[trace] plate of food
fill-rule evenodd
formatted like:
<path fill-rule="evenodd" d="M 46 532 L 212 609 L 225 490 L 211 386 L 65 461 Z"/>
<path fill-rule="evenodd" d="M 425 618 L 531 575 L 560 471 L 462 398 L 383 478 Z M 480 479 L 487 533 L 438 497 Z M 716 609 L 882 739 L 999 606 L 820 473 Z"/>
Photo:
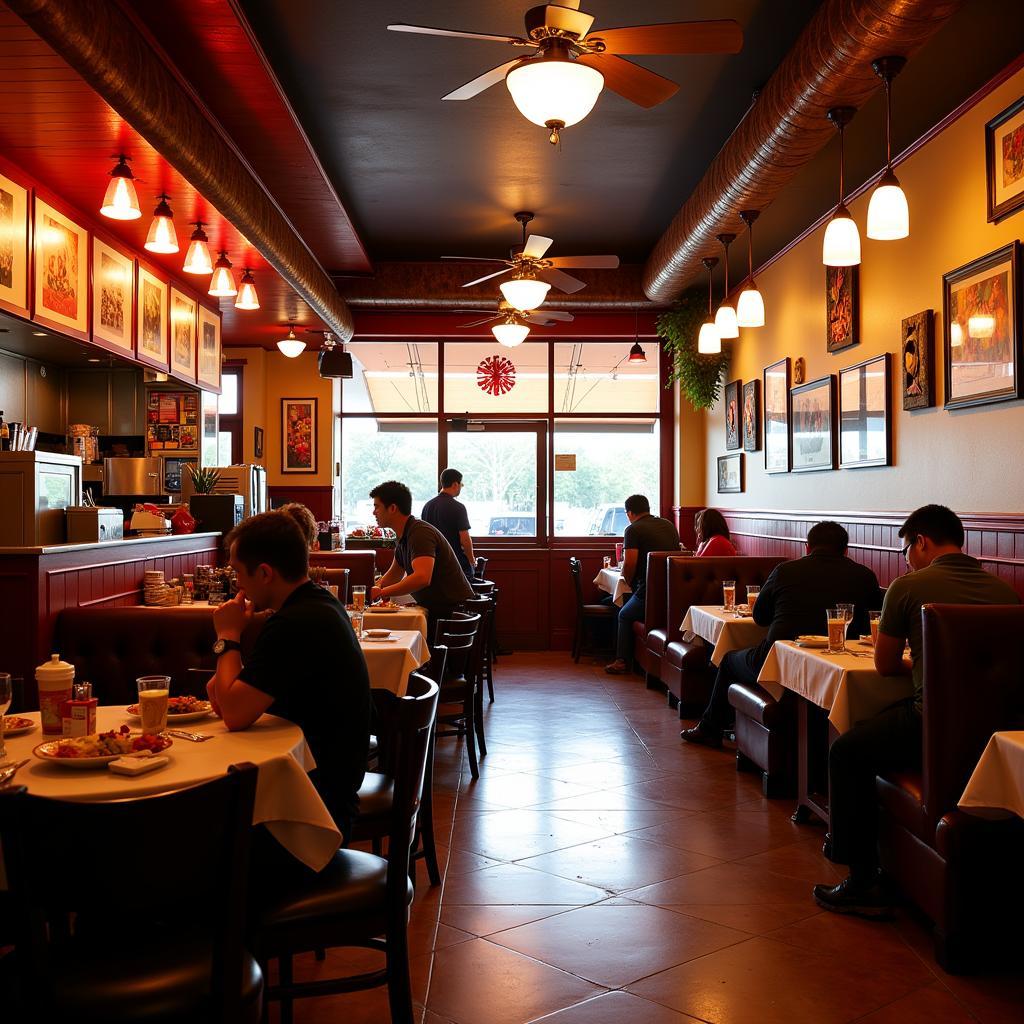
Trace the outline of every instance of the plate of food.
<path fill-rule="evenodd" d="M 379 640 L 388 639 L 391 635 L 391 631 L 387 629 L 377 628 L 373 629 L 367 629 L 363 631 L 363 635 L 371 639 Z"/>
<path fill-rule="evenodd" d="M 168 720 L 178 723 L 194 721 L 207 717 L 212 714 L 212 706 L 210 702 L 191 696 L 177 696 L 168 698 Z M 131 704 L 126 709 L 126 715 L 133 719 L 140 719 L 138 704 Z"/>
<path fill-rule="evenodd" d="M 71 769 L 85 769 L 103 767 L 116 758 L 135 755 L 145 752 L 160 753 L 172 745 L 172 740 L 164 736 L 146 735 L 131 732 L 127 726 L 123 726 L 118 730 L 78 737 L 66 737 L 47 741 L 36 746 L 32 753 L 41 760 Z"/>
<path fill-rule="evenodd" d="M 805 648 L 824 648 L 828 646 L 828 637 L 821 635 L 801 635 L 795 638 L 796 645 Z"/>
<path fill-rule="evenodd" d="M 28 732 L 35 728 L 37 723 L 28 718 L 17 716 L 5 716 L 3 720 L 3 732 L 4 736 L 9 737 L 20 735 Z"/>

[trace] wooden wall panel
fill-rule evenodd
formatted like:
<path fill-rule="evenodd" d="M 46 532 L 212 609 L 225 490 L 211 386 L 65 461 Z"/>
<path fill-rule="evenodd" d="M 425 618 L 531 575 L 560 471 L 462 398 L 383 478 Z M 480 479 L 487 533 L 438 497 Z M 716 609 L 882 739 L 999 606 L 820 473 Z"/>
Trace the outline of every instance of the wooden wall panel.
<path fill-rule="evenodd" d="M 550 570 L 548 550 L 539 547 L 527 548 L 502 546 L 489 549 L 475 546 L 475 550 L 488 558 L 487 577 L 498 585 L 500 592 L 497 617 L 497 631 L 500 643 L 507 648 L 529 650 L 544 650 L 549 646 L 551 607 L 549 588 Z"/>
<path fill-rule="evenodd" d="M 286 502 L 298 502 L 307 506 L 318 521 L 329 521 L 333 516 L 333 489 L 329 486 L 276 485 L 268 487 L 268 498 L 273 507 L 277 507 Z"/>

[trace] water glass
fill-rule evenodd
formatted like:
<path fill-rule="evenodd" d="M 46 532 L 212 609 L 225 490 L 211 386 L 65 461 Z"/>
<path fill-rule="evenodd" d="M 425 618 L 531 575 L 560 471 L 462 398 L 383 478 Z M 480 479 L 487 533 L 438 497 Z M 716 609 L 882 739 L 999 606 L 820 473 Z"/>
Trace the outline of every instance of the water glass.
<path fill-rule="evenodd" d="M 723 583 L 723 602 L 725 611 L 735 611 L 736 580 L 725 580 Z"/>
<path fill-rule="evenodd" d="M 365 584 L 351 587 L 352 603 L 356 612 L 362 612 L 365 607 L 366 601 L 366 589 Z"/>
<path fill-rule="evenodd" d="M 168 704 L 170 676 L 150 675 L 137 678 L 138 694 L 139 698 L 138 707 L 143 733 L 153 735 L 164 732 L 167 727 Z"/>
<path fill-rule="evenodd" d="M 753 613 L 755 604 L 760 591 L 760 586 L 748 585 L 746 588 L 746 598 L 749 611 Z"/>
<path fill-rule="evenodd" d="M 358 608 L 351 614 L 350 618 L 357 640 L 362 638 L 363 630 L 363 622 L 364 614 L 362 609 Z"/>
<path fill-rule="evenodd" d="M 845 652 L 845 642 L 847 623 L 844 609 L 840 607 L 827 609 L 828 652 L 832 654 Z"/>
<path fill-rule="evenodd" d="M 9 708 L 12 701 L 12 679 L 10 673 L 0 673 L 0 759 L 6 758 L 6 751 L 4 739 L 4 716 Z"/>
<path fill-rule="evenodd" d="M 603 556 L 603 569 L 610 569 L 612 561 L 611 557 L 606 555 L 607 556 Z"/>
<path fill-rule="evenodd" d="M 871 640 L 873 646 L 877 643 L 877 639 L 881 614 L 880 610 L 876 611 L 869 611 L 868 614 L 870 630 Z"/>

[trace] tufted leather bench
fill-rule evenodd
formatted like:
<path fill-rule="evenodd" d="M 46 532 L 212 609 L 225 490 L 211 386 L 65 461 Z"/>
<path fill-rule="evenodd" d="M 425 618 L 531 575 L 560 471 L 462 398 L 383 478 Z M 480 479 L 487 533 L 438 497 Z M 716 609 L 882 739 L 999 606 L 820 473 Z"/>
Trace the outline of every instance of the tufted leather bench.
<path fill-rule="evenodd" d="M 634 623 L 634 655 L 646 676 L 649 686 L 662 686 L 662 666 L 667 640 L 667 564 L 669 559 L 683 557 L 678 552 L 652 552 L 648 555 L 644 619 Z"/>
<path fill-rule="evenodd" d="M 321 566 L 330 569 L 348 568 L 349 572 L 349 588 L 360 585 L 366 586 L 368 591 L 372 587 L 375 569 L 375 554 L 373 550 L 362 551 L 355 550 L 310 552 L 309 559 L 310 566 Z"/>

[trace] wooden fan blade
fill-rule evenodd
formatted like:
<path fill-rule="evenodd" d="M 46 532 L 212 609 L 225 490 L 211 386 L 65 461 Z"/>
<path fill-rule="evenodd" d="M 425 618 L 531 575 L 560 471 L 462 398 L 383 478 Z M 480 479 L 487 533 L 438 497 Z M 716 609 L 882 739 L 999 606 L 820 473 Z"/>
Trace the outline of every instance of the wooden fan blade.
<path fill-rule="evenodd" d="M 494 315 L 472 322 L 460 325 L 458 326 L 461 328 L 471 328 L 481 326 L 501 318 L 501 314 L 494 314 Z"/>
<path fill-rule="evenodd" d="M 679 90 L 678 84 L 620 57 L 608 54 L 585 54 L 578 58 L 578 62 L 598 70 L 604 77 L 606 86 L 625 98 L 645 108 L 650 108 L 668 99 Z"/>
<path fill-rule="evenodd" d="M 490 262 L 503 263 L 511 265 L 510 261 L 497 258 L 469 257 L 470 256 L 441 256 L 441 260 L 480 262 Z"/>
<path fill-rule="evenodd" d="M 550 310 L 542 310 L 524 317 L 525 320 L 531 323 L 547 326 L 556 322 L 573 322 L 574 316 L 566 312 Z"/>
<path fill-rule="evenodd" d="M 591 269 L 614 269 L 619 267 L 620 261 L 618 257 L 613 255 L 602 255 L 600 256 L 556 257 L 548 260 L 553 267 L 562 268 Z"/>
<path fill-rule="evenodd" d="M 571 276 L 553 268 L 545 268 L 537 272 L 537 277 L 567 293 L 573 293 L 586 287 L 585 282 Z"/>
<path fill-rule="evenodd" d="M 507 273 L 511 271 L 512 267 L 507 267 L 503 269 L 486 275 L 466 283 L 462 287 L 467 288 L 477 285 Z"/>
<path fill-rule="evenodd" d="M 593 16 L 580 11 L 578 4 L 546 4 L 543 9 L 543 23 L 546 28 L 555 30 L 581 38 L 589 31 L 595 21 Z M 527 18 L 527 28 L 531 27 L 531 19 Z"/>
<path fill-rule="evenodd" d="M 415 25 L 403 24 L 392 24 L 387 26 L 389 31 L 457 38 L 465 38 L 504 43 L 510 45 L 532 45 L 530 41 L 521 37 L 496 35 Z"/>
<path fill-rule="evenodd" d="M 458 101 L 471 99 L 487 89 L 503 81 L 510 70 L 521 62 L 517 58 L 500 65 L 481 75 L 460 87 L 443 96 L 441 100 L 450 101 Z"/>
<path fill-rule="evenodd" d="M 738 53 L 742 49 L 743 35 L 740 25 L 734 19 L 702 22 L 683 22 L 624 27 L 599 31 L 587 37 L 585 41 L 589 46 L 599 40 L 604 44 L 606 53 L 643 55 L 652 54 Z"/>
<path fill-rule="evenodd" d="M 553 239 L 543 236 L 530 234 L 522 251 L 524 257 L 538 259 L 544 256 L 544 254 L 553 243 Z"/>

